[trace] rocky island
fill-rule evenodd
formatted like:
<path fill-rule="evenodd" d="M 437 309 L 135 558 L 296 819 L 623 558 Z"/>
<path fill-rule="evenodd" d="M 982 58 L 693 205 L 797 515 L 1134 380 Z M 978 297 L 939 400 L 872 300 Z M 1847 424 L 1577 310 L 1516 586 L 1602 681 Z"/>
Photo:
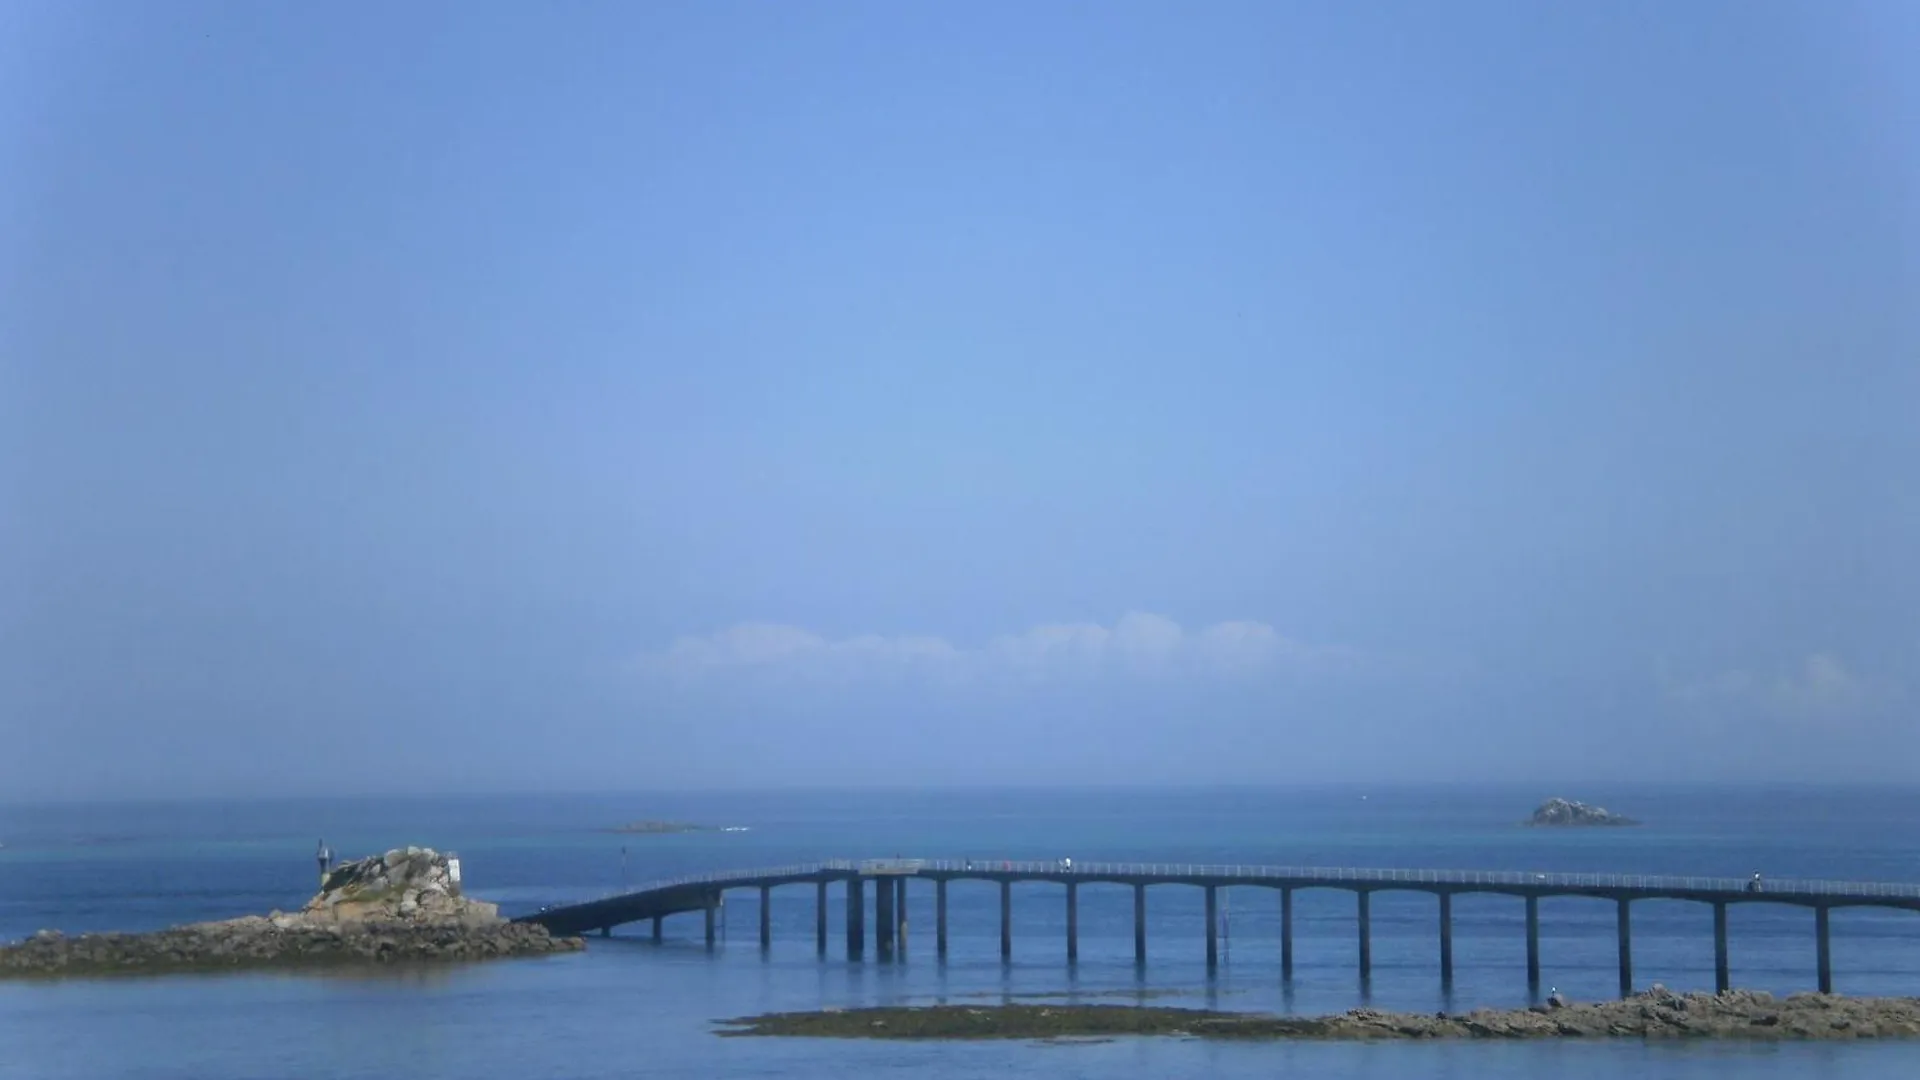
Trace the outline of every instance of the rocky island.
<path fill-rule="evenodd" d="M 1604 808 L 1562 798 L 1554 797 L 1540 805 L 1525 824 L 1532 826 L 1558 827 L 1603 826 L 1631 826 L 1640 824 L 1636 820 L 1610 812 Z"/>
<path fill-rule="evenodd" d="M 636 821 L 613 827 L 605 831 L 621 834 L 666 834 L 719 831 L 710 826 L 670 821 Z"/>
<path fill-rule="evenodd" d="M 1522 1009 L 1426 1014 L 1390 1013 L 1361 1008 L 1333 1016 L 1299 1018 L 1178 1008 L 1118 1005 L 1038 1005 L 890 1007 L 771 1014 L 728 1021 L 717 1033 L 724 1036 L 792 1036 L 899 1039 L 1021 1039 L 1168 1035 L 1200 1038 L 1342 1040 L 1600 1038 L 1791 1040 L 1920 1037 L 1920 998 L 1851 998 L 1803 993 L 1779 1000 L 1764 992 L 1674 993 L 1657 986 L 1624 1000 L 1572 1005 L 1555 996 L 1553 1003 Z"/>
<path fill-rule="evenodd" d="M 86 934 L 74 938 L 46 929 L 21 942 L 0 946 L 0 978 L 57 975 L 91 975 L 456 961 L 569 952 L 585 947 L 579 938 L 555 938 L 538 925 L 512 923 L 500 917 L 495 905 L 462 897 L 447 857 L 428 848 L 410 847 L 333 867 L 319 891 L 300 911 L 185 925 L 153 933 Z"/>

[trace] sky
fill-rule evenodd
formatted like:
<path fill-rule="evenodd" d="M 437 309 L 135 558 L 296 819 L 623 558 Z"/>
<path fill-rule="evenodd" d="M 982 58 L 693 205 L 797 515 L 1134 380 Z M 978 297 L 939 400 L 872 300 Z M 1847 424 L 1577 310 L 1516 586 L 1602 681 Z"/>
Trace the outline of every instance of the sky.
<path fill-rule="evenodd" d="M 1574 780 L 1920 782 L 1920 11 L 1909 2 L 1173 2 L 157 4 L 16 0 L 0 5 L 0 798 L 67 798 L 494 790 Z"/>

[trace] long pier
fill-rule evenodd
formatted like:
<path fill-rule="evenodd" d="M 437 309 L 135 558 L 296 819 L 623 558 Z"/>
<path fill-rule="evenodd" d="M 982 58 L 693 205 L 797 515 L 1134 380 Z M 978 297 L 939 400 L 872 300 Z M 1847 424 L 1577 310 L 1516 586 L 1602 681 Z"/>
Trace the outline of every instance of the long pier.
<path fill-rule="evenodd" d="M 1066 920 L 1066 960 L 1078 960 L 1078 898 L 1083 885 L 1108 884 L 1132 889 L 1135 962 L 1146 963 L 1147 888 L 1170 885 L 1201 888 L 1205 894 L 1205 955 L 1210 968 L 1219 961 L 1218 890 L 1229 887 L 1267 888 L 1278 893 L 1281 935 L 1280 962 L 1283 977 L 1292 977 L 1294 893 L 1308 889 L 1346 890 L 1356 896 L 1357 964 L 1363 980 L 1371 971 L 1370 898 L 1381 891 L 1414 891 L 1436 896 L 1439 975 L 1450 986 L 1453 973 L 1452 898 L 1466 893 L 1498 894 L 1524 901 L 1528 988 L 1537 991 L 1540 981 L 1539 900 L 1544 897 L 1587 897 L 1616 904 L 1619 980 L 1622 997 L 1633 992 L 1631 903 L 1651 899 L 1694 901 L 1711 906 L 1717 990 L 1729 989 L 1727 908 L 1736 903 L 1764 903 L 1805 907 L 1813 913 L 1819 990 L 1832 992 L 1829 912 L 1836 907 L 1876 907 L 1920 912 L 1920 884 L 1772 879 L 1761 883 L 1732 878 L 1472 871 L 1308 868 L 1224 865 L 891 859 L 829 862 L 708 874 L 669 880 L 594 901 L 543 910 L 515 921 L 541 924 L 556 934 L 577 935 L 650 920 L 654 939 L 659 940 L 664 916 L 704 911 L 706 944 L 716 942 L 716 915 L 726 890 L 759 890 L 759 945 L 771 947 L 770 900 L 774 888 L 811 884 L 814 888 L 816 949 L 824 956 L 829 948 L 829 886 L 842 885 L 847 955 L 862 958 L 866 948 L 867 893 L 873 893 L 873 949 L 884 959 L 907 947 L 907 882 L 918 878 L 934 884 L 935 953 L 944 959 L 948 948 L 947 890 L 953 880 L 981 880 L 999 885 L 1000 956 L 1012 957 L 1012 888 L 1015 883 L 1042 882 L 1063 886 Z"/>

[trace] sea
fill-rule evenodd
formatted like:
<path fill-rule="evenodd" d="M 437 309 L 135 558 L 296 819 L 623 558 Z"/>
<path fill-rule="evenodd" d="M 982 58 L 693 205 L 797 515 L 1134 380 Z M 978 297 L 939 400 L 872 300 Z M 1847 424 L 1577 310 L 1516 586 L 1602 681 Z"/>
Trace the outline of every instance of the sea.
<path fill-rule="evenodd" d="M 828 957 L 816 955 L 812 885 L 773 890 L 771 950 L 758 947 L 758 890 L 728 894 L 719 946 L 708 951 L 699 914 L 670 917 L 659 945 L 643 924 L 591 939 L 584 954 L 429 969 L 0 982 L 0 1078 L 26 1080 L 380 1080 L 676 1077 L 1153 1078 L 1196 1076 L 1273 1078 L 1910 1077 L 1920 1074 L 1920 1043 L 1694 1044 L 1647 1042 L 1226 1043 L 1157 1036 L 1098 1041 L 931 1042 L 719 1037 L 716 1021 L 772 1011 L 921 1003 L 1140 1003 L 1315 1015 L 1362 1006 L 1419 1011 L 1527 1004 L 1522 901 L 1478 894 L 1454 901 L 1456 977 L 1449 992 L 1439 984 L 1436 899 L 1416 893 L 1380 893 L 1372 899 L 1373 977 L 1359 979 L 1353 894 L 1315 889 L 1296 894 L 1294 977 L 1280 976 L 1277 894 L 1248 886 L 1223 895 L 1224 952 L 1214 973 L 1205 966 L 1202 891 L 1173 885 L 1149 889 L 1148 964 L 1134 965 L 1131 890 L 1106 884 L 1080 888 L 1080 960 L 1065 961 L 1063 888 L 1041 882 L 1015 886 L 1013 960 L 999 958 L 997 886 L 965 881 L 949 887 L 950 956 L 935 958 L 931 882 L 910 886 L 907 949 L 896 960 L 846 958 L 841 889 L 833 888 Z M 1029 859 L 1833 878 L 1920 881 L 1920 789 L 1593 787 L 1512 787 L 628 793 L 0 806 L 0 940 L 40 931 L 135 931 L 299 906 L 315 890 L 318 841 L 349 858 L 411 843 L 459 853 L 466 890 L 515 915 L 694 872 L 861 858 Z M 1846 909 L 1832 916 L 1835 989 L 1847 994 L 1920 996 L 1920 914 Z M 1566 898 L 1541 902 L 1543 984 L 1575 999 L 1607 999 L 1617 991 L 1614 908 L 1605 901 Z M 1786 995 L 1816 985 L 1812 913 L 1759 902 L 1729 911 L 1733 983 Z M 1633 923 L 1636 984 L 1712 989 L 1711 909 L 1697 903 L 1638 902 Z M 1549 794 L 1596 802 L 1645 822 L 1635 829 L 1531 829 L 1517 824 Z M 714 825 L 715 831 L 632 836 L 609 829 L 642 818 Z"/>

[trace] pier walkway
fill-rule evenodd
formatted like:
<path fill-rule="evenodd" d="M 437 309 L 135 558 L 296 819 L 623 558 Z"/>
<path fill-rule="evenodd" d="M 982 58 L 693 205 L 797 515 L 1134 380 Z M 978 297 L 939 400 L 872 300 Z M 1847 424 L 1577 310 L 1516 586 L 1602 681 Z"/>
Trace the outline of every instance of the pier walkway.
<path fill-rule="evenodd" d="M 1615 903 L 1621 995 L 1632 993 L 1631 904 L 1638 900 L 1686 900 L 1712 907 L 1717 988 L 1728 988 L 1727 907 L 1741 902 L 1800 906 L 1813 911 L 1819 988 L 1831 993 L 1829 911 L 1841 907 L 1878 907 L 1920 912 L 1920 884 L 1766 879 L 1755 892 L 1751 881 L 1733 878 L 1515 872 L 1037 861 L 889 859 L 827 862 L 706 874 L 659 882 L 594 901 L 543 910 L 515 921 L 540 923 L 556 934 L 610 933 L 614 926 L 650 920 L 657 941 L 664 916 L 704 911 L 707 944 L 716 941 L 715 914 L 726 890 L 758 889 L 760 944 L 771 945 L 770 901 L 773 888 L 813 885 L 817 950 L 828 951 L 829 886 L 839 885 L 844 894 L 847 955 L 865 955 L 867 892 L 873 893 L 875 952 L 886 959 L 905 947 L 908 880 L 929 880 L 934 890 L 936 952 L 944 958 L 948 944 L 947 888 L 953 880 L 983 880 L 1000 885 L 1000 955 L 1012 956 L 1012 885 L 1026 881 L 1063 885 L 1066 922 L 1066 959 L 1078 957 L 1078 892 L 1087 885 L 1118 885 L 1133 890 L 1135 960 L 1145 963 L 1147 889 L 1151 886 L 1194 886 L 1205 890 L 1205 950 L 1209 966 L 1218 963 L 1218 890 L 1225 887 L 1266 887 L 1278 893 L 1281 932 L 1280 961 L 1283 977 L 1291 977 L 1293 964 L 1293 900 L 1299 889 L 1335 889 L 1356 894 L 1358 969 L 1364 979 L 1371 971 L 1370 896 L 1381 891 L 1416 891 L 1437 897 L 1439 970 L 1443 983 L 1451 984 L 1453 969 L 1451 900 L 1459 894 L 1488 893 L 1520 898 L 1525 904 L 1528 986 L 1537 989 L 1540 977 L 1538 901 L 1544 897 L 1588 897 Z"/>

